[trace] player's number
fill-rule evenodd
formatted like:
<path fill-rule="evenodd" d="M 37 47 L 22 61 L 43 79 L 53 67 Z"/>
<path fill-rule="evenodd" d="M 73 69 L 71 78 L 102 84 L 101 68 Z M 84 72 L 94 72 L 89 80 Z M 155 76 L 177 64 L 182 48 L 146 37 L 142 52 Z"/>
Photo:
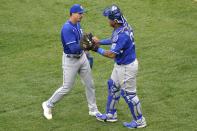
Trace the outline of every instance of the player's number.
<path fill-rule="evenodd" d="M 130 34 L 130 38 L 133 42 L 134 40 L 134 35 L 132 31 Z"/>

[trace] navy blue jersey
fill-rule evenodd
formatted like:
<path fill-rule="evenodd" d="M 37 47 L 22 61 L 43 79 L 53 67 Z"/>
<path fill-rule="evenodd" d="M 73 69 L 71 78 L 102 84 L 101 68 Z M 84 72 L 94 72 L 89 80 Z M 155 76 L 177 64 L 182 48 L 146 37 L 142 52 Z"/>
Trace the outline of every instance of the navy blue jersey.
<path fill-rule="evenodd" d="M 111 43 L 110 51 L 111 51 L 116 54 L 116 58 L 115 56 L 114 61 L 118 64 L 128 64 L 132 62 L 136 59 L 135 48 L 134 37 L 132 28 L 129 26 L 123 26 L 125 25 L 121 26 L 117 29 L 113 31 L 113 33 L 111 37 Z"/>
<path fill-rule="evenodd" d="M 61 35 L 61 39 L 64 51 L 64 53 L 69 54 L 78 54 L 82 53 L 82 51 L 79 46 L 79 41 L 82 35 L 82 30 L 80 25 L 78 21 L 76 24 L 70 23 L 72 22 L 68 20 L 63 26 L 62 28 Z"/>

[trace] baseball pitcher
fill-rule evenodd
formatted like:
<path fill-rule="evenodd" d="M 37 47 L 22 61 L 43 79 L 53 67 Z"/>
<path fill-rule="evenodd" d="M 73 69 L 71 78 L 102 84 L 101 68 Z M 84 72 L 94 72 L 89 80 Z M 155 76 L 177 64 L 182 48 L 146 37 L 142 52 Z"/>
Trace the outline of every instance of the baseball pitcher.
<path fill-rule="evenodd" d="M 85 84 L 86 96 L 88 103 L 89 111 L 89 115 L 94 116 L 96 116 L 96 113 L 100 113 L 97 108 L 95 95 L 95 91 L 94 84 L 91 72 L 91 70 L 89 62 L 87 58 L 91 58 L 90 56 L 86 56 L 86 54 L 79 46 L 79 42 L 82 35 L 82 30 L 79 22 L 80 22 L 83 17 L 83 13 L 85 13 L 81 5 L 75 4 L 70 9 L 70 19 L 63 25 L 61 33 L 61 39 L 63 47 L 63 54 L 62 58 L 63 70 L 63 85 L 58 89 L 56 91 L 48 100 L 42 103 L 42 106 L 44 111 L 44 115 L 48 120 L 52 119 L 52 107 L 66 95 L 72 90 L 75 78 L 76 78 L 76 74 L 79 73 L 80 77 L 81 77 L 84 84 Z M 75 99 L 80 99 L 77 95 Z M 90 63 L 94 60 L 90 59 Z"/>

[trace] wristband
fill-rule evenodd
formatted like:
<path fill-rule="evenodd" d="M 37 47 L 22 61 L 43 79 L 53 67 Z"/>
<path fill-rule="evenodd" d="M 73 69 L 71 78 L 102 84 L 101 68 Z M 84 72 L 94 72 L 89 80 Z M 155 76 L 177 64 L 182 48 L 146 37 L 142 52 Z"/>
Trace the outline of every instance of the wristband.
<path fill-rule="evenodd" d="M 102 55 L 105 53 L 105 50 L 101 48 L 98 48 L 97 52 Z"/>

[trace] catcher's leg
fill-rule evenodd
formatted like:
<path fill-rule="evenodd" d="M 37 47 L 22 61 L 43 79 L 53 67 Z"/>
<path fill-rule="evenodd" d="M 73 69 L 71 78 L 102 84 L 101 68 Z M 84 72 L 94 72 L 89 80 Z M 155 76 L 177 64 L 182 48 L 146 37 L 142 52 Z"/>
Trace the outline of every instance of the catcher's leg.
<path fill-rule="evenodd" d="M 137 93 L 130 93 L 126 91 L 125 92 L 122 88 L 121 90 L 121 94 L 125 100 L 129 107 L 132 115 L 135 120 L 136 120 L 142 117 L 141 107 L 139 99 L 137 95 L 135 94 Z"/>
<path fill-rule="evenodd" d="M 137 97 L 136 93 L 130 93 L 122 89 L 121 90 L 121 94 L 127 103 L 130 109 L 132 115 L 134 119 L 134 121 L 128 122 L 130 123 L 124 122 L 124 126 L 128 127 L 129 128 L 142 128 L 146 126 L 146 122 L 144 116 L 143 118 L 141 110 L 141 106 L 138 96 Z"/>
<path fill-rule="evenodd" d="M 120 97 L 120 93 L 121 93 L 119 88 L 117 88 L 117 87 L 112 79 L 109 79 L 108 84 L 108 101 L 107 106 L 106 113 L 110 113 L 110 114 L 114 115 L 114 114 L 116 111 L 119 101 Z"/>
<path fill-rule="evenodd" d="M 117 121 L 117 114 L 116 112 L 120 97 L 121 92 L 119 88 L 117 87 L 112 79 L 111 78 L 108 82 L 108 100 L 107 105 L 106 114 L 101 115 L 97 115 L 97 119 L 101 121 L 106 121 L 113 122 Z"/>

